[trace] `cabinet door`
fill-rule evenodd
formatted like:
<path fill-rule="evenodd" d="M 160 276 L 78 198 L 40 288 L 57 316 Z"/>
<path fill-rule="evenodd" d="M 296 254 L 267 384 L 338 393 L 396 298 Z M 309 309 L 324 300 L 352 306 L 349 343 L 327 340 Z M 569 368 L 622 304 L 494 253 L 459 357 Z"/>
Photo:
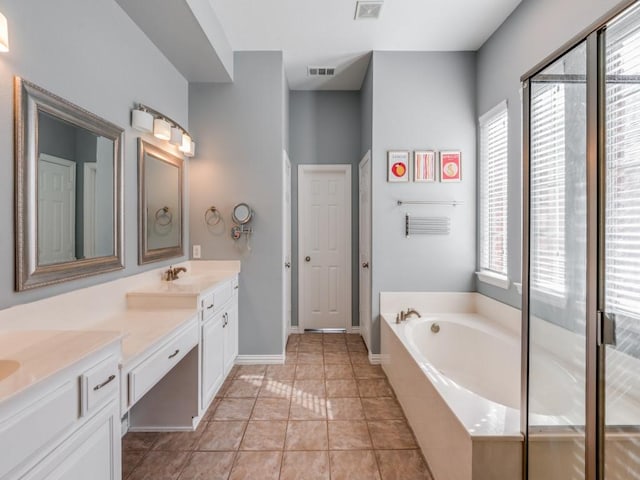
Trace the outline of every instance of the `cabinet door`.
<path fill-rule="evenodd" d="M 112 401 L 46 458 L 20 480 L 121 480 L 121 437 L 119 412 L 117 401 Z"/>
<path fill-rule="evenodd" d="M 202 327 L 202 379 L 201 383 L 202 387 L 202 403 L 203 409 L 207 407 L 224 379 L 223 360 L 224 339 L 223 324 L 224 320 L 223 313 L 219 313 L 212 319 L 206 322 Z"/>
<path fill-rule="evenodd" d="M 225 375 L 229 373 L 235 362 L 235 360 L 238 354 L 238 311 L 237 296 L 234 297 L 226 312 L 227 318 L 224 335 L 224 367 Z"/>

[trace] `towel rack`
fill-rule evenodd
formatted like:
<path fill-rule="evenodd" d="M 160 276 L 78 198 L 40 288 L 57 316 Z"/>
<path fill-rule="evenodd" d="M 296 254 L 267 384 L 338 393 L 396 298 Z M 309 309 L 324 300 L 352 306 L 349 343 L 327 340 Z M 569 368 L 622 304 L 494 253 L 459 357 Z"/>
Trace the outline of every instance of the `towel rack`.
<path fill-rule="evenodd" d="M 424 235 L 450 235 L 450 217 L 418 217 L 407 214 L 405 216 L 405 236 L 408 237 L 413 234 Z"/>
<path fill-rule="evenodd" d="M 425 200 L 421 201 L 417 200 L 397 200 L 397 206 L 408 205 L 439 205 L 452 206 L 454 207 L 465 203 L 461 201 L 451 200 Z"/>

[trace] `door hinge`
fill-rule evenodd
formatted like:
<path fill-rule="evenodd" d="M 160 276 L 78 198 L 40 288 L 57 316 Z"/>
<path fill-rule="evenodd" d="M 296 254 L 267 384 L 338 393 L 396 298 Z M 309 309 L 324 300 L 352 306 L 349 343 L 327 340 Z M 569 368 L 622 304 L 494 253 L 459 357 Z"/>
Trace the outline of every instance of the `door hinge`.
<path fill-rule="evenodd" d="M 616 318 L 615 314 L 598 311 L 599 335 L 599 345 L 607 345 L 616 346 L 617 342 L 616 335 Z"/>

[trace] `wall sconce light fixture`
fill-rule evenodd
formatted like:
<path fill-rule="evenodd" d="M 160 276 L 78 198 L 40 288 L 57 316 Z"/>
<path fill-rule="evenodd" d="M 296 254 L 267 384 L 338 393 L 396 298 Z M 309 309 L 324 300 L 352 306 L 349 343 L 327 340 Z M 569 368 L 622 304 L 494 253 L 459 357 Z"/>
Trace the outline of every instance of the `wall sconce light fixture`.
<path fill-rule="evenodd" d="M 154 109 L 139 103 L 133 111 L 132 109 L 131 126 L 135 129 L 145 133 L 152 133 L 156 138 L 169 141 L 171 144 L 179 146 L 179 150 L 187 157 L 193 157 L 195 153 L 195 142 L 193 142 L 189 133 L 179 124 L 170 118 Z"/>
<path fill-rule="evenodd" d="M 8 24 L 5 16 L 0 12 L 0 52 L 8 52 L 9 50 Z"/>

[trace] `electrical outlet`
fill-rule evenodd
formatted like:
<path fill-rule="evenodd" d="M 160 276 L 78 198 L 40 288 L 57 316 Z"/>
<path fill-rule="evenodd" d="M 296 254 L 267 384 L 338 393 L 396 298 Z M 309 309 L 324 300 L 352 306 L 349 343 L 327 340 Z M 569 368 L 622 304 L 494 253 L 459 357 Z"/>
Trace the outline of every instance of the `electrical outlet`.
<path fill-rule="evenodd" d="M 193 245 L 193 258 L 196 259 L 200 259 L 201 257 L 201 246 L 199 245 Z"/>

